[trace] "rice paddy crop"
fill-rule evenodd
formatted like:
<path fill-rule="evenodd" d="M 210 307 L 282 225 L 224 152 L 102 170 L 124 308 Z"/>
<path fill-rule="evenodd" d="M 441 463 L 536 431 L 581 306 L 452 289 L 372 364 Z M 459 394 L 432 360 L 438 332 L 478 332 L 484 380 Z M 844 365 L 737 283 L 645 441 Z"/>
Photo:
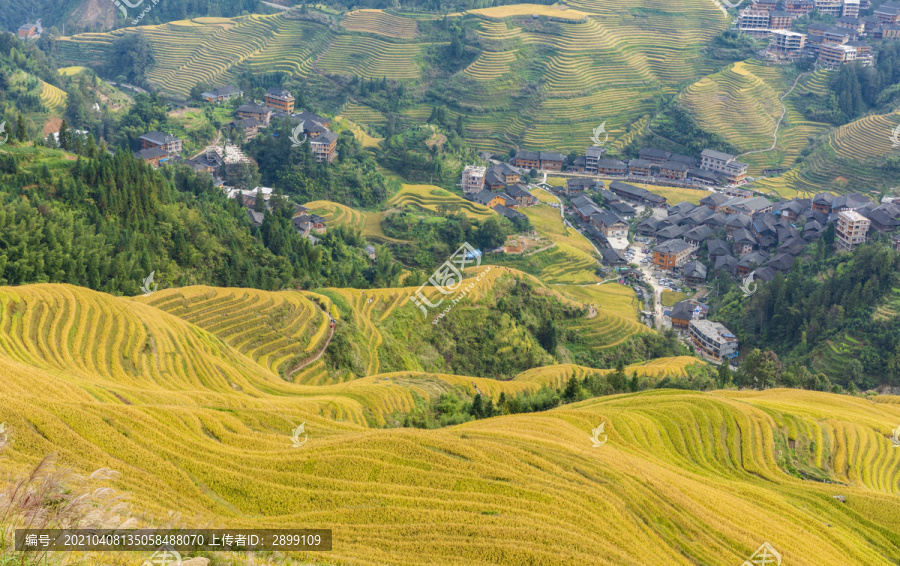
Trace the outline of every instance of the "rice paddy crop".
<path fill-rule="evenodd" d="M 52 112 L 58 112 L 65 108 L 66 100 L 66 92 L 50 84 L 41 81 L 42 88 L 40 95 L 42 101 L 47 108 Z"/>
<path fill-rule="evenodd" d="M 367 32 L 400 39 L 414 39 L 418 34 L 418 26 L 415 20 L 389 14 L 381 10 L 367 9 L 351 11 L 345 16 L 341 23 L 347 30 L 359 32 Z"/>
<path fill-rule="evenodd" d="M 415 208 L 436 212 L 439 205 L 457 207 L 460 212 L 473 219 L 485 219 L 496 214 L 492 210 L 485 206 L 464 199 L 439 187 L 431 185 L 412 185 L 404 184 L 399 192 L 387 202 L 390 206 L 399 207 L 411 206 Z"/>

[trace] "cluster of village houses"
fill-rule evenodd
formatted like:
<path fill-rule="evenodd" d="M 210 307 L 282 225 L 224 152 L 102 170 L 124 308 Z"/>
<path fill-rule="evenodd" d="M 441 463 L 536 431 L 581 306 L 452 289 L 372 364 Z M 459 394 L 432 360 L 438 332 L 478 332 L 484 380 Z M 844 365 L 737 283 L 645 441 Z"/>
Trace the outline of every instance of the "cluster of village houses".
<path fill-rule="evenodd" d="M 268 127 L 273 119 L 288 119 L 293 126 L 303 125 L 303 135 L 308 139 L 312 153 L 318 162 L 332 163 L 337 156 L 337 134 L 329 130 L 330 119 L 308 112 L 294 112 L 294 96 L 288 91 L 281 88 L 271 88 L 266 91 L 264 104 L 250 103 L 243 104 L 235 109 L 236 119 L 224 126 L 225 133 L 233 134 L 240 130 L 245 140 L 255 137 L 261 128 Z M 134 154 L 140 159 L 155 166 L 172 160 L 180 160 L 179 154 L 183 147 L 183 141 L 173 135 L 155 131 L 140 136 L 141 150 Z M 222 159 L 208 162 L 205 156 L 211 156 L 209 151 L 197 158 L 183 160 L 185 164 L 193 167 L 197 170 L 205 169 L 212 173 L 223 165 L 228 164 L 228 156 L 225 151 L 217 148 L 214 152 Z M 234 98 L 243 97 L 243 91 L 233 86 L 224 86 L 202 93 L 205 102 L 218 104 Z M 246 160 L 236 147 L 234 149 L 236 161 Z"/>
<path fill-rule="evenodd" d="M 652 251 L 652 264 L 659 270 L 680 274 L 685 284 L 690 287 L 705 284 L 710 276 L 717 277 L 724 272 L 733 277 L 762 282 L 771 281 L 779 273 L 786 273 L 807 244 L 819 238 L 829 223 L 835 222 L 835 244 L 838 249 L 850 250 L 866 242 L 871 230 L 893 235 L 894 246 L 900 251 L 900 202 L 889 201 L 878 204 L 858 193 L 840 196 L 822 192 L 811 198 L 797 198 L 774 203 L 768 199 L 740 189 L 732 188 L 706 196 L 696 205 L 684 202 L 668 207 L 664 220 L 652 216 L 636 222 L 635 234 L 656 241 Z M 627 232 L 633 212 L 623 198 L 637 204 L 648 204 L 634 195 L 636 187 L 628 188 L 627 184 L 614 180 L 608 189 L 599 189 L 605 208 L 598 205 L 582 193 L 571 200 L 572 213 L 593 229 L 585 231 L 604 238 L 618 237 Z M 676 304 L 669 314 L 673 327 L 686 329 L 694 345 L 706 355 L 718 361 L 738 356 L 738 339 L 721 324 L 705 320 L 708 307 L 696 301 L 689 300 Z M 605 262 L 613 266 L 626 266 L 626 261 L 617 250 L 607 247 L 602 250 Z"/>
<path fill-rule="evenodd" d="M 249 190 L 241 190 L 226 186 L 224 178 L 227 166 L 250 161 L 237 146 L 227 145 L 223 147 L 211 146 L 194 157 L 186 159 L 179 155 L 183 149 L 183 141 L 176 136 L 158 131 L 152 131 L 140 136 L 141 150 L 135 153 L 136 157 L 154 166 L 169 163 L 183 163 L 196 171 L 209 173 L 213 178 L 215 185 L 223 190 L 229 198 L 237 198 L 245 208 L 252 225 L 261 227 L 265 213 L 256 211 L 258 198 L 265 200 L 264 208 L 271 209 L 272 187 L 259 187 Z M 287 119 L 295 126 L 303 124 L 303 134 L 309 141 L 311 150 L 318 162 L 332 163 L 337 156 L 336 143 L 339 136 L 330 130 L 330 119 L 308 112 L 294 113 L 294 98 L 289 91 L 279 88 L 270 88 L 265 92 L 265 104 L 247 103 L 235 108 L 236 119 L 224 126 L 225 131 L 231 133 L 240 130 L 245 140 L 254 137 L 274 119 Z M 297 231 L 314 243 L 318 242 L 316 235 L 326 231 L 326 218 L 309 212 L 308 208 L 295 204 L 292 222 Z M 205 102 L 218 104 L 243 95 L 243 91 L 232 85 L 216 88 L 202 94 Z M 369 245 L 365 251 L 373 259 L 376 251 Z"/>
<path fill-rule="evenodd" d="M 604 181 L 585 176 L 571 178 L 556 192 L 569 199 L 567 210 L 585 234 L 599 243 L 604 265 L 627 270 L 628 261 L 612 243 L 625 243 L 632 228 L 637 236 L 655 241 L 651 263 L 659 270 L 680 275 L 686 286 L 695 287 L 724 272 L 733 277 L 765 282 L 789 270 L 806 245 L 819 238 L 830 222 L 835 224 L 836 247 L 848 251 L 866 242 L 871 230 L 893 235 L 894 246 L 900 251 L 900 203 L 887 198 L 879 204 L 858 193 L 840 196 L 825 193 L 775 202 L 733 185 L 711 192 L 696 205 L 684 202 L 669 206 L 666 198 L 621 180 Z M 683 179 L 689 176 L 709 184 L 743 181 L 748 165 L 736 161 L 732 155 L 706 148 L 698 160 L 653 148 L 643 148 L 638 158 L 625 162 L 602 159 L 592 146 L 584 166 L 594 174 L 638 178 L 661 175 Z M 519 213 L 516 208 L 539 203 L 522 180 L 520 168 L 562 171 L 566 160 L 562 154 L 519 151 L 510 163 L 497 163 L 488 167 L 466 166 L 460 183 L 466 198 L 485 205 L 506 216 Z M 721 324 L 704 319 L 709 307 L 690 299 L 677 304 L 669 313 L 674 328 L 685 330 L 696 347 L 709 357 L 718 361 L 738 356 L 738 339 Z M 638 218 L 639 208 L 663 210 L 664 218 L 657 214 Z"/>
<path fill-rule="evenodd" d="M 863 38 L 900 38 L 900 2 L 890 1 L 875 8 L 871 16 L 860 16 L 860 11 L 870 9 L 870 0 L 754 0 L 752 5 L 740 11 L 736 22 L 736 29 L 756 37 L 770 37 L 771 41 L 766 53 L 770 58 L 781 61 L 793 61 L 806 56 L 817 57 L 820 66 L 832 68 L 858 60 L 865 65 L 873 65 L 873 56 L 871 47 Z M 815 23 L 809 25 L 805 34 L 794 30 L 795 20 L 813 11 L 835 17 L 835 24 Z"/>

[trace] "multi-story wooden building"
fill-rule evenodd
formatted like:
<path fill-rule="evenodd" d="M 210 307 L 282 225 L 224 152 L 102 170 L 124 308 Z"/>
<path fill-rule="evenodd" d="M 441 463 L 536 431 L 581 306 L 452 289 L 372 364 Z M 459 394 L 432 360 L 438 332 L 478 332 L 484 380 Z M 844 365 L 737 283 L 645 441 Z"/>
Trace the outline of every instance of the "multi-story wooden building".
<path fill-rule="evenodd" d="M 673 270 L 684 265 L 689 259 L 692 249 L 688 243 L 683 240 L 678 239 L 674 239 L 665 242 L 657 246 L 653 250 L 653 264 L 658 268 L 662 270 Z"/>
<path fill-rule="evenodd" d="M 339 135 L 329 131 L 314 138 L 309 138 L 310 147 L 318 162 L 332 163 L 337 156 L 336 143 Z"/>
<path fill-rule="evenodd" d="M 270 107 L 289 113 L 293 112 L 294 108 L 294 97 L 288 90 L 281 88 L 274 87 L 268 89 L 265 94 L 265 104 Z"/>

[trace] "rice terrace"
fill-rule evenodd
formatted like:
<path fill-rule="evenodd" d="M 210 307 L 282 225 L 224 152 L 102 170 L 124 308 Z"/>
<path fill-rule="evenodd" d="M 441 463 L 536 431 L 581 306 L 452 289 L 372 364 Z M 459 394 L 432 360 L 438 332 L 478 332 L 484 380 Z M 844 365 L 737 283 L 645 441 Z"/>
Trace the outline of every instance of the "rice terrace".
<path fill-rule="evenodd" d="M 388 2 L 34 0 L 0 5 L 0 566 L 887 566 L 900 564 L 900 188 L 900 3 L 893 0 L 581 0 L 520 4 L 512 0 L 401 0 Z"/>

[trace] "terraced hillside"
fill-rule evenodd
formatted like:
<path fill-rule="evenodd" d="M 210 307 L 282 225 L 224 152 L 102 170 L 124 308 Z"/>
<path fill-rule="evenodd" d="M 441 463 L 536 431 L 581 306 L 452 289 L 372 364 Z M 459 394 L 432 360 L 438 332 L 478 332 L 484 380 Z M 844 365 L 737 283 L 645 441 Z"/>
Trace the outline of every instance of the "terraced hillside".
<path fill-rule="evenodd" d="M 727 392 L 652 391 L 593 399 L 542 413 L 502 416 L 437 430 L 382 429 L 384 415 L 413 408 L 416 394 L 427 397 L 454 387 L 496 395 L 556 382 L 584 368 L 561 365 L 526 373 L 507 383 L 483 378 L 403 372 L 372 376 L 339 385 L 312 386 L 289 383 L 212 333 L 148 304 L 179 293 L 189 299 L 205 296 L 203 290 L 183 289 L 166 296 L 124 300 L 60 284 L 0 289 L 0 367 L 5 393 L 0 415 L 13 441 L 2 463 L 4 471 L 34 463 L 49 452 L 58 452 L 61 463 L 82 472 L 110 466 L 122 474 L 113 487 L 125 491 L 145 519 L 163 521 L 173 510 L 186 526 L 213 524 L 254 527 L 333 528 L 334 550 L 296 558 L 326 564 L 569 565 L 740 564 L 766 540 L 780 552 L 786 565 L 813 566 L 828 564 L 887 566 L 899 560 L 900 455 L 887 436 L 900 420 L 900 398 L 864 399 L 803 391 Z M 684 371 L 685 360 L 662 360 L 642 371 Z M 290 432 L 305 422 L 304 445 L 295 449 Z M 602 446 L 592 447 L 591 431 L 603 422 Z"/>
<path fill-rule="evenodd" d="M 418 25 L 416 21 L 408 18 L 392 15 L 381 10 L 367 9 L 362 9 L 349 12 L 342 21 L 342 25 L 349 31 L 366 32 L 393 38 L 406 39 L 414 39 L 418 34 Z"/>
<path fill-rule="evenodd" d="M 807 121 L 797 110 L 794 104 L 799 94 L 809 90 L 802 77 L 789 76 L 782 67 L 766 66 L 757 62 L 739 62 L 722 71 L 705 77 L 687 88 L 681 95 L 681 104 L 690 111 L 705 130 L 717 133 L 743 152 L 754 152 L 741 156 L 741 160 L 750 164 L 750 175 L 758 175 L 763 169 L 790 168 L 808 143 L 808 139 L 826 131 L 827 125 Z M 770 150 L 783 110 L 787 110 L 778 128 L 778 140 L 775 148 Z"/>
<path fill-rule="evenodd" d="M 55 113 L 64 110 L 66 102 L 67 93 L 59 88 L 42 81 L 41 84 L 42 89 L 40 94 L 41 100 L 50 111 Z"/>
<path fill-rule="evenodd" d="M 886 157 L 898 155 L 893 139 L 893 131 L 900 123 L 900 112 L 883 115 L 870 115 L 835 129 L 828 137 L 824 139 L 799 167 L 781 176 L 763 180 L 756 183 L 756 187 L 783 195 L 800 194 L 809 195 L 826 190 L 838 193 L 863 192 L 889 187 L 895 184 L 894 176 L 888 171 L 880 168 Z"/>
<path fill-rule="evenodd" d="M 492 148 L 518 146 L 548 150 L 584 149 L 594 128 L 605 120 L 613 147 L 621 147 L 643 130 L 655 106 L 654 95 L 674 93 L 677 85 L 710 71 L 699 56 L 702 44 L 726 27 L 726 17 L 708 0 L 688 0 L 675 6 L 647 0 L 583 0 L 564 7 L 524 4 L 474 10 L 453 17 L 464 18 L 477 35 L 468 46 L 478 53 L 473 62 L 447 78 L 433 79 L 428 61 L 437 62 L 444 43 L 430 40 L 415 18 L 371 10 L 352 10 L 331 27 L 281 14 L 246 16 L 232 19 L 206 18 L 59 39 L 61 57 L 73 65 L 97 65 L 109 57 L 113 40 L 123 34 L 142 33 L 148 38 L 158 62 L 148 74 L 149 82 L 167 92 L 184 96 L 199 80 L 217 84 L 234 80 L 242 69 L 287 72 L 299 78 L 315 75 L 349 75 L 377 79 L 386 78 L 421 85 L 434 96 L 405 114 L 427 116 L 433 104 L 442 102 L 467 116 L 467 136 L 476 147 Z M 361 125 L 383 124 L 385 118 L 375 110 L 350 101 L 341 113 Z"/>
<path fill-rule="evenodd" d="M 417 208 L 436 212 L 439 205 L 457 207 L 460 212 L 473 219 L 484 219 L 496 215 L 493 211 L 485 206 L 469 201 L 438 187 L 431 185 L 408 185 L 404 184 L 399 192 L 387 202 L 390 206 L 399 207 L 411 206 Z"/>
<path fill-rule="evenodd" d="M 601 281 L 596 272 L 600 264 L 596 250 L 589 240 L 575 230 L 564 225 L 558 209 L 543 204 L 519 210 L 528 217 L 539 237 L 550 243 L 520 256 L 508 255 L 496 261 L 502 264 L 530 273 L 546 283 L 557 285 L 575 284 L 576 285 L 597 283 Z"/>

